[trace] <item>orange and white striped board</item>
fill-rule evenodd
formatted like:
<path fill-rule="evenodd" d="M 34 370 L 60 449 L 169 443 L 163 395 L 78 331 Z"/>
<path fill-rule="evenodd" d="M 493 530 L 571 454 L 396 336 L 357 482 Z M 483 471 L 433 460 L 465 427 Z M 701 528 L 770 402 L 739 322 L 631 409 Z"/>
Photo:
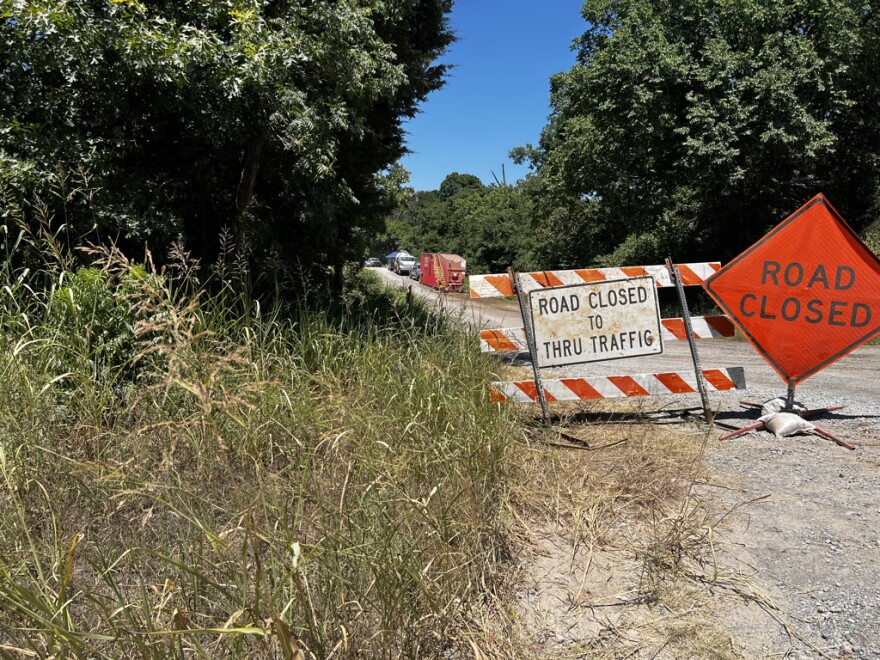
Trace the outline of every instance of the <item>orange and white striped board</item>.
<path fill-rule="evenodd" d="M 481 352 L 528 351 L 524 328 L 502 328 L 500 329 L 485 329 L 480 331 Z M 730 337 L 735 336 L 735 328 L 730 318 L 724 315 L 715 316 L 690 317 L 694 333 L 696 339 L 710 339 Z M 660 319 L 661 327 L 661 336 L 664 341 L 687 340 L 684 322 L 682 318 Z"/>
<path fill-rule="evenodd" d="M 695 372 L 669 372 L 665 373 L 615 376 L 594 376 L 583 378 L 567 378 L 542 381 L 547 402 L 587 400 L 624 397 L 641 397 L 693 393 L 698 393 Z M 491 388 L 491 402 L 537 403 L 538 399 L 537 387 L 533 380 L 509 382 L 493 382 Z M 702 370 L 708 391 L 725 391 L 746 389 L 744 369 L 739 367 Z"/>
<path fill-rule="evenodd" d="M 670 287 L 674 285 L 665 265 L 545 271 L 520 273 L 523 291 L 527 292 L 535 289 L 644 276 L 649 275 L 654 278 L 658 287 Z M 470 297 L 475 298 L 515 296 L 509 276 L 505 274 L 489 274 L 487 275 L 471 275 L 469 279 Z M 701 263 L 678 264 L 683 286 L 700 285 L 721 268 L 720 262 L 705 262 Z"/>

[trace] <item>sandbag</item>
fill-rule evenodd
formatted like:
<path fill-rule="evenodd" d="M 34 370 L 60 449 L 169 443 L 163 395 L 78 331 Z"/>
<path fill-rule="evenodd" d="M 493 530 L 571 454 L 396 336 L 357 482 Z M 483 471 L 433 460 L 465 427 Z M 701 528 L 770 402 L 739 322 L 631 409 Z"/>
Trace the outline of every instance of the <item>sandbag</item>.
<path fill-rule="evenodd" d="M 759 418 L 759 421 L 764 422 L 767 429 L 777 437 L 785 437 L 814 430 L 815 426 L 794 413 L 782 412 L 778 412 L 765 415 Z"/>
<path fill-rule="evenodd" d="M 762 415 L 768 415 L 782 411 L 786 408 L 786 397 L 777 397 L 764 402 L 761 409 Z M 799 411 L 803 411 L 808 409 L 801 403 L 797 401 L 793 402 L 792 410 Z"/>

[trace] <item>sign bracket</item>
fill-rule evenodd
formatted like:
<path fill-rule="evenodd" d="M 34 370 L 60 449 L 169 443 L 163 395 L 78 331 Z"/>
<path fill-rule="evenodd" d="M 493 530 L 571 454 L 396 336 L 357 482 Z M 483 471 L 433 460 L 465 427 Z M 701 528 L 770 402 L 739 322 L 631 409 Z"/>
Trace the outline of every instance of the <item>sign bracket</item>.
<path fill-rule="evenodd" d="M 794 380 L 789 380 L 787 390 L 785 409 L 791 411 L 795 410 L 794 402 L 795 404 L 795 392 L 796 384 Z"/>
<path fill-rule="evenodd" d="M 805 419 L 847 408 L 845 405 L 814 409 L 797 409 L 794 405 L 794 382 L 790 381 L 788 394 L 786 398 L 786 407 L 779 412 L 790 412 L 796 414 Z M 720 425 L 733 431 L 721 437 L 718 440 L 725 440 L 751 431 L 765 428 L 765 422 L 759 421 L 740 428 L 735 426 L 718 422 L 715 422 Z M 854 446 L 835 436 L 825 429 L 816 426 L 810 433 L 812 433 L 833 441 L 837 444 L 851 450 L 855 450 Z M 742 407 L 759 410 L 763 410 L 763 404 L 749 401 L 739 401 Z"/>
<path fill-rule="evenodd" d="M 677 292 L 681 309 L 686 335 L 694 365 L 696 380 L 701 399 L 706 422 L 710 425 L 714 425 L 714 415 L 710 407 L 702 368 L 698 353 L 691 320 L 683 286 L 678 268 L 670 257 L 666 257 L 666 265 Z"/>
<path fill-rule="evenodd" d="M 754 431 L 760 430 L 766 428 L 765 422 L 758 421 L 742 427 L 738 427 L 724 423 L 718 423 L 719 425 L 732 430 L 731 432 L 719 437 L 719 441 L 723 441 L 729 439 Z M 850 450 L 855 450 L 856 447 L 835 436 L 825 429 L 815 426 L 809 433 L 821 436 L 834 442 L 838 445 Z M 797 411 L 797 414 L 804 418 L 826 412 L 833 409 L 815 409 L 817 410 Z"/>

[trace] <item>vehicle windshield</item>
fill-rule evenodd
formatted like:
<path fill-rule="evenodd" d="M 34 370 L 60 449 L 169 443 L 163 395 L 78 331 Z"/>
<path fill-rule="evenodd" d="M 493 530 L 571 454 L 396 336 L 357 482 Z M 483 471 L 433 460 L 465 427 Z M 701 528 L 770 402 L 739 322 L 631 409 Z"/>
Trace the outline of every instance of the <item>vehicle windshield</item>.
<path fill-rule="evenodd" d="M 414 263 L 416 258 L 412 257 L 401 257 L 398 259 L 402 262 L 409 263 Z"/>

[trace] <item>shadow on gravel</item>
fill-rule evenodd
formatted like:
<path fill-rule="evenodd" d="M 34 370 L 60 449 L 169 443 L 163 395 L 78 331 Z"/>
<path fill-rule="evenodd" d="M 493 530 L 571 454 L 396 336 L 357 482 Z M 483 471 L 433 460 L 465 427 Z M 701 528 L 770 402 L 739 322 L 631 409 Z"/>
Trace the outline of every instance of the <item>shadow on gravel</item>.
<path fill-rule="evenodd" d="M 721 421 L 741 421 L 754 422 L 761 416 L 760 411 L 756 410 L 742 409 L 743 410 L 720 411 L 715 414 L 715 419 Z M 811 416 L 810 421 L 818 420 L 833 421 L 843 421 L 863 419 L 880 419 L 880 415 L 876 414 L 846 414 L 840 411 L 835 411 Z"/>
<path fill-rule="evenodd" d="M 530 354 L 526 351 L 504 351 L 506 352 L 496 353 L 496 357 L 500 361 L 513 366 L 522 366 L 531 365 L 532 362 L 530 358 Z"/>
<path fill-rule="evenodd" d="M 633 411 L 583 411 L 567 414 L 551 413 L 549 420 L 552 425 L 563 424 L 621 424 L 644 423 L 648 422 L 656 424 L 660 424 L 672 422 L 677 423 L 683 420 L 691 421 L 695 420 L 694 411 L 701 411 L 700 407 L 682 409 Z"/>

